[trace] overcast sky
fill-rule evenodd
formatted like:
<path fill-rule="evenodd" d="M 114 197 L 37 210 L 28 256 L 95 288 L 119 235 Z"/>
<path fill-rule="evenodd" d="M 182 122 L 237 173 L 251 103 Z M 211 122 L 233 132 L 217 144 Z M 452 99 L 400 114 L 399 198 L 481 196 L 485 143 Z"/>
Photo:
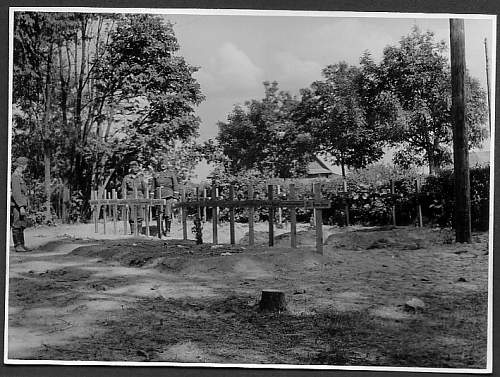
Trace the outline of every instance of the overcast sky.
<path fill-rule="evenodd" d="M 326 66 L 343 60 L 354 65 L 359 64 L 359 58 L 364 51 L 368 50 L 376 61 L 380 59 L 385 45 L 396 45 L 402 36 L 407 35 L 415 23 L 424 31 L 429 30 L 435 33 L 436 38 L 449 44 L 449 20 L 424 18 L 375 18 L 255 16 L 189 15 L 163 15 L 174 24 L 174 30 L 181 47 L 180 52 L 190 64 L 201 67 L 195 76 L 199 82 L 206 99 L 196 111 L 201 118 L 200 139 L 204 140 L 217 136 L 217 121 L 226 119 L 234 104 L 263 97 L 263 81 L 277 81 L 282 89 L 298 95 L 300 88 L 308 87 L 312 82 L 321 78 L 321 70 Z M 486 87 L 484 38 L 488 38 L 490 57 L 492 50 L 492 20 L 465 20 L 466 44 L 466 63 L 470 73 Z"/>

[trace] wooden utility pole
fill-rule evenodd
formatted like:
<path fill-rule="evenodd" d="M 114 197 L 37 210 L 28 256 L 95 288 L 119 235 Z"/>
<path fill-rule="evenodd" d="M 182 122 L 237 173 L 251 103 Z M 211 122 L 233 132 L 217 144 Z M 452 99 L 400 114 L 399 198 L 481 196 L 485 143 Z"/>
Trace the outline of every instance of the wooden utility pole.
<path fill-rule="evenodd" d="M 489 60 L 487 43 L 487 39 L 485 37 L 484 41 L 485 51 L 486 71 L 487 92 L 488 108 L 488 115 L 489 127 L 491 133 L 491 114 L 490 85 Z"/>
<path fill-rule="evenodd" d="M 464 19 L 450 19 L 450 34 L 452 105 L 453 142 L 454 158 L 455 198 L 455 218 L 456 242 L 471 242 L 470 182 L 469 177 L 468 138 L 465 120 L 465 42 Z"/>

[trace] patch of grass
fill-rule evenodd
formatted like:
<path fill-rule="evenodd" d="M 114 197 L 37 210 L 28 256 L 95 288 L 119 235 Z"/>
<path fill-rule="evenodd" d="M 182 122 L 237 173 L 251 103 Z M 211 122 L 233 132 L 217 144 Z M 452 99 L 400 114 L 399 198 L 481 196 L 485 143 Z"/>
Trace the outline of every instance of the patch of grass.
<path fill-rule="evenodd" d="M 83 287 L 99 290 L 105 290 L 109 287 L 113 287 L 127 282 L 125 277 L 100 278 L 96 282 L 92 273 L 83 269 L 72 267 L 65 267 L 60 269 L 48 270 L 44 272 L 37 273 L 33 271 L 22 273 L 21 277 L 11 278 L 9 281 L 9 306 L 17 306 L 21 305 L 27 309 L 36 307 L 51 306 L 63 307 L 74 302 L 83 296 L 83 293 L 79 290 Z"/>
<path fill-rule="evenodd" d="M 262 355 L 266 363 L 351 365 L 375 365 L 424 367 L 479 368 L 485 366 L 486 343 L 486 294 L 473 294 L 450 298 L 442 298 L 438 294 L 424 298 L 429 309 L 402 320 L 381 319 L 370 315 L 368 311 L 340 312 L 328 312 L 306 315 L 259 313 L 251 297 L 230 297 L 223 299 L 184 299 L 180 300 L 157 298 L 140 300 L 135 307 L 124 310 L 116 316 L 120 320 L 102 321 L 100 325 L 108 329 L 103 335 L 72 341 L 65 348 L 47 349 L 38 356 L 43 359 L 155 361 L 160 353 L 170 346 L 179 343 L 192 342 L 203 348 L 215 361 L 246 363 L 255 362 L 252 355 Z"/>
<path fill-rule="evenodd" d="M 330 350 L 321 352 L 311 363 L 334 364 L 340 359 L 347 365 L 376 365 L 417 367 L 482 368 L 486 366 L 487 293 L 481 294 L 469 294 L 447 299 L 437 295 L 427 295 L 424 300 L 429 308 L 422 313 L 413 315 L 410 319 L 397 321 L 398 326 L 390 326 L 394 320 L 373 318 L 366 312 L 353 312 L 341 314 L 330 313 L 325 329 L 329 337 Z M 366 355 L 360 361 L 359 354 Z"/>

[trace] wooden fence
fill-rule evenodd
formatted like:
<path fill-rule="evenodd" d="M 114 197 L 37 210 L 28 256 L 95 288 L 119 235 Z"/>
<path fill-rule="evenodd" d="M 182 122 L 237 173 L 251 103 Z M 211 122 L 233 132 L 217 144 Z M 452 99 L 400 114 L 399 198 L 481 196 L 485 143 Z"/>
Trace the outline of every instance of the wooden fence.
<path fill-rule="evenodd" d="M 294 184 L 290 184 L 288 199 L 274 199 L 274 185 L 267 185 L 267 199 L 255 199 L 254 186 L 248 186 L 248 192 L 247 199 L 234 199 L 234 186 L 229 186 L 229 193 L 227 198 L 220 197 L 216 186 L 211 187 L 211 195 L 209 199 L 205 189 L 203 197 L 200 197 L 200 189 L 196 190 L 195 199 L 187 199 L 185 188 L 181 190 L 181 200 L 172 207 L 181 209 L 181 219 L 183 231 L 183 239 L 187 239 L 187 208 L 196 208 L 198 218 L 203 213 L 206 219 L 207 207 L 212 209 L 212 227 L 213 243 L 218 244 L 218 221 L 219 208 L 229 208 L 230 243 L 235 245 L 235 208 L 249 208 L 249 245 L 254 245 L 254 213 L 256 208 L 265 207 L 269 209 L 269 246 L 274 246 L 274 213 L 281 208 L 288 208 L 290 212 L 291 231 L 290 236 L 292 249 L 297 247 L 296 221 L 296 208 L 314 209 L 314 214 L 316 233 L 316 249 L 317 253 L 323 253 L 322 209 L 331 207 L 331 202 L 321 198 L 321 184 L 316 182 L 313 186 L 313 199 L 298 200 Z M 97 198 L 97 193 L 93 191 L 90 203 L 92 207 L 95 232 L 98 232 L 99 219 L 102 207 L 103 219 L 103 232 L 107 232 L 108 213 L 111 214 L 114 234 L 117 230 L 118 213 L 120 210 L 124 225 L 124 233 L 127 234 L 127 224 L 131 210 L 137 211 L 145 221 L 146 233 L 149 237 L 150 228 L 149 223 L 151 207 L 156 207 L 157 225 L 157 236 L 161 237 L 160 221 L 166 201 L 159 197 L 160 190 L 151 198 L 148 193 L 145 198 L 138 198 L 137 191 L 134 188 L 134 198 L 127 199 L 125 193 L 122 194 L 122 199 L 118 199 L 115 191 L 105 193 L 106 198 Z M 137 216 L 135 216 L 135 234 L 138 235 Z"/>

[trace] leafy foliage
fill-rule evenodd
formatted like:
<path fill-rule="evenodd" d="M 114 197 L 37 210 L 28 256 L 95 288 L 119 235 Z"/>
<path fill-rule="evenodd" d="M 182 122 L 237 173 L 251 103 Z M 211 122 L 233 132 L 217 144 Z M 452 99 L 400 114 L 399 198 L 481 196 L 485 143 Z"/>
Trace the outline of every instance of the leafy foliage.
<path fill-rule="evenodd" d="M 441 226 L 453 226 L 454 211 L 455 207 L 454 202 L 455 192 L 454 175 L 452 170 L 444 170 L 436 176 L 429 176 L 422 188 L 422 193 L 421 197 L 424 214 L 433 222 Z M 487 230 L 489 225 L 489 194 L 490 172 L 489 167 L 477 167 L 470 170 L 471 200 L 471 225 L 474 230 Z"/>
<path fill-rule="evenodd" d="M 337 64 L 327 66 L 323 71 L 324 81 L 317 81 L 311 84 L 310 88 L 301 90 L 302 98 L 298 112 L 301 122 L 307 125 L 320 150 L 333 156 L 334 162 L 342 167 L 342 172 L 345 177 L 345 167 L 361 168 L 382 157 L 384 141 L 377 129 L 377 122 L 367 119 L 366 114 L 359 91 L 362 79 L 360 71 L 356 67 L 350 66 L 342 62 Z"/>
<path fill-rule="evenodd" d="M 295 120 L 294 113 L 299 102 L 287 92 L 280 91 L 276 82 L 264 82 L 265 96 L 262 100 L 253 100 L 246 102 L 244 106 L 235 106 L 229 115 L 227 121 L 218 123 L 219 129 L 217 140 L 223 154 L 228 158 L 227 167 L 231 173 L 235 174 L 248 169 L 255 169 L 270 176 L 275 176 L 284 178 L 303 174 L 311 155 L 316 149 L 306 125 L 300 123 Z"/>
<path fill-rule="evenodd" d="M 275 197 L 286 199 L 289 194 L 289 183 L 295 184 L 298 199 L 312 198 L 312 183 L 320 182 L 322 197 L 331 200 L 331 208 L 323 210 L 323 219 L 326 224 L 344 226 L 346 221 L 345 206 L 349 205 L 350 224 L 375 225 L 385 225 L 392 224 L 392 205 L 396 207 L 397 225 L 416 225 L 417 217 L 417 206 L 420 201 L 425 225 L 448 227 L 453 226 L 454 195 L 453 171 L 444 170 L 437 176 L 431 175 L 423 179 L 415 169 L 404 170 L 381 164 L 377 164 L 347 175 L 347 194 L 344 191 L 342 178 L 313 180 L 296 178 L 284 179 L 269 179 L 257 171 L 247 171 L 238 175 L 223 173 L 216 176 L 214 182 L 219 188 L 219 196 L 227 198 L 229 185 L 235 186 L 235 199 L 248 199 L 248 185 L 254 186 L 254 198 L 267 198 L 267 184 L 275 185 Z M 489 222 L 488 208 L 489 202 L 489 168 L 473 168 L 471 172 L 472 224 L 474 230 L 487 230 Z M 312 215 L 312 211 L 297 207 L 297 221 L 307 222 Z M 248 209 L 236 208 L 235 218 L 237 222 L 248 222 Z M 255 212 L 255 220 L 268 221 L 268 208 L 257 208 Z M 221 222 L 229 219 L 229 210 L 221 208 L 220 213 Z M 416 179 L 422 182 L 419 195 L 416 191 Z M 289 221 L 289 211 L 283 208 L 283 218 Z M 391 193 L 391 179 L 394 184 L 394 194 Z M 278 196 L 276 185 L 280 185 L 281 189 Z"/>
<path fill-rule="evenodd" d="M 180 183 L 187 182 L 193 177 L 193 173 L 197 163 L 203 159 L 204 157 L 202 146 L 192 139 L 185 141 L 170 144 L 170 146 L 166 146 L 163 150 L 151 158 L 151 165 L 148 166 L 151 171 L 159 171 L 161 161 L 167 160 L 172 166 L 177 175 L 177 177 Z"/>
<path fill-rule="evenodd" d="M 175 55 L 179 48 L 171 23 L 164 23 L 161 18 L 148 15 L 126 15 L 118 20 L 116 28 L 110 34 L 111 41 L 102 55 L 102 59 L 98 67 L 98 74 L 102 79 L 98 87 L 100 93 L 115 92 L 114 105 L 122 105 L 115 110 L 115 116 L 121 116 L 122 130 L 127 136 L 120 141 L 127 144 L 127 153 L 146 163 L 159 151 L 167 149 L 173 140 L 186 140 L 196 136 L 200 118 L 194 115 L 194 107 L 203 101 L 199 85 L 191 75 L 198 69 L 188 65 L 182 57 Z"/>
<path fill-rule="evenodd" d="M 31 156 L 30 171 L 37 178 L 49 169 L 70 186 L 72 192 L 80 192 L 88 199 L 91 188 L 101 190 L 112 180 L 120 180 L 126 173 L 128 162 L 134 158 L 146 165 L 154 164 L 154 156 L 165 154 L 174 147 L 179 155 L 180 143 L 187 142 L 186 150 L 192 148 L 192 139 L 197 136 L 199 121 L 193 110 L 203 99 L 199 85 L 193 77 L 196 68 L 189 65 L 178 53 L 179 47 L 171 24 L 154 15 L 124 15 L 76 13 L 16 12 L 14 30 L 14 126 L 13 155 Z M 183 171 L 183 175 L 188 176 L 190 171 Z M 192 169 L 192 164 L 185 169 Z"/>
<path fill-rule="evenodd" d="M 398 46 L 389 46 L 384 49 L 382 60 L 376 70 L 378 84 L 377 93 L 390 92 L 400 108 L 399 115 L 400 120 L 392 126 L 398 126 L 393 135 L 392 142 L 399 145 L 399 149 L 395 156 L 395 162 L 402 166 L 428 164 L 431 173 L 450 160 L 451 152 L 449 147 L 452 141 L 451 114 L 451 92 L 450 69 L 445 55 L 446 45 L 444 41 L 435 41 L 433 33 L 429 31 L 424 33 L 415 26 L 409 35 L 402 37 Z M 467 101 L 467 111 L 466 118 L 469 131 L 470 147 L 479 146 L 485 136 L 486 131 L 484 127 L 487 115 L 484 91 L 476 80 L 467 75 L 466 79 Z M 362 65 L 373 70 L 373 63 L 362 59 Z"/>

